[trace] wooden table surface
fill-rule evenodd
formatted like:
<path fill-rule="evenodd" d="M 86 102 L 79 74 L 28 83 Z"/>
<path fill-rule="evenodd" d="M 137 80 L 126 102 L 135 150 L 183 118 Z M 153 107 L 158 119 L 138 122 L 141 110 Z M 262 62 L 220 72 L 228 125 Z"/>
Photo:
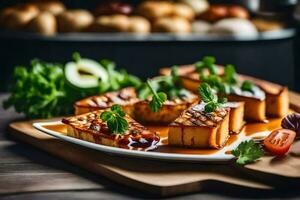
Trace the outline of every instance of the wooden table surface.
<path fill-rule="evenodd" d="M 95 175 L 61 160 L 42 151 L 28 145 L 16 141 L 9 136 L 7 126 L 9 122 L 22 119 L 22 115 L 15 113 L 12 109 L 4 111 L 1 105 L 0 112 L 0 199 L 6 200 L 17 199 L 27 200 L 41 199 L 45 200 L 52 199 L 62 199 L 66 200 L 85 199 L 141 199 L 147 198 L 152 199 L 157 197 L 149 195 L 115 183 L 101 176 Z M 290 190 L 290 189 L 271 191 L 262 191 L 221 184 L 207 186 L 202 193 L 191 194 L 183 196 L 172 197 L 172 199 L 231 199 L 251 199 L 255 198 L 264 199 L 280 199 L 284 198 L 293 199 L 300 199 L 300 190 Z M 8 96 L 4 94 L 0 94 L 0 106 L 3 100 Z M 27 192 L 21 192 L 20 188 Z"/>

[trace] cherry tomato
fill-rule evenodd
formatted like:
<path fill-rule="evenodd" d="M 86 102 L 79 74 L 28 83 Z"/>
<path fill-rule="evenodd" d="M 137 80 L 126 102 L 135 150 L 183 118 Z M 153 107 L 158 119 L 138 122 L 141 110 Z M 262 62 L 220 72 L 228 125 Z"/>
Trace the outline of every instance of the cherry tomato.
<path fill-rule="evenodd" d="M 278 130 L 274 130 L 264 141 L 264 145 L 267 151 L 268 151 L 273 154 L 280 156 L 281 156 L 287 153 L 296 136 L 296 132 L 288 129 L 276 129 Z"/>

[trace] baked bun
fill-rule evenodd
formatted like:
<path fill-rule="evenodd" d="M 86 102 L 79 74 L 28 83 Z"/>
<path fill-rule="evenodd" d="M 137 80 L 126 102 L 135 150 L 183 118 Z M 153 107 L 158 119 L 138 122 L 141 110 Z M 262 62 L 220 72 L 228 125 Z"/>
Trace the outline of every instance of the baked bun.
<path fill-rule="evenodd" d="M 146 33 L 150 32 L 151 28 L 150 22 L 146 19 L 142 17 L 138 16 L 115 15 L 114 15 L 111 15 L 107 16 L 101 16 L 97 18 L 91 26 L 89 30 L 93 32 L 125 32 L 142 33 Z"/>
<path fill-rule="evenodd" d="M 267 31 L 271 31 L 283 29 L 285 26 L 283 22 L 276 20 L 270 19 L 254 18 L 256 19 L 252 19 L 252 23 L 255 25 L 259 32 L 260 31 L 262 32 Z"/>
<path fill-rule="evenodd" d="M 173 16 L 174 17 L 170 17 L 160 18 L 153 22 L 153 32 L 157 32 L 174 33 L 186 33 L 191 32 L 191 24 L 187 19 L 179 17 Z"/>
<path fill-rule="evenodd" d="M 249 18 L 249 14 L 247 10 L 241 6 L 231 5 L 215 4 L 217 5 L 212 5 L 208 10 L 199 16 L 200 19 L 211 22 L 215 22 L 222 19 L 229 18 L 240 18 L 245 19 Z"/>
<path fill-rule="evenodd" d="M 40 11 L 45 11 L 49 12 L 54 15 L 57 15 L 61 13 L 67 9 L 65 8 L 64 4 L 59 1 L 51 0 L 53 1 L 38 1 L 35 3 L 37 7 L 38 7 Z"/>
<path fill-rule="evenodd" d="M 173 5 L 173 10 L 172 15 L 185 18 L 186 19 L 192 21 L 194 19 L 195 15 L 195 14 L 192 8 L 187 5 L 183 4 L 182 4 L 177 3 Z"/>
<path fill-rule="evenodd" d="M 119 14 L 128 15 L 132 14 L 133 10 L 133 8 L 130 4 L 119 2 L 121 1 L 107 1 L 103 3 L 102 3 L 96 7 L 95 14 L 96 16 L 105 15 L 112 15 Z"/>
<path fill-rule="evenodd" d="M 256 28 L 250 21 L 246 19 L 234 18 L 228 18 L 230 19 L 225 19 L 221 20 L 212 26 L 211 30 L 209 31 L 212 33 L 226 35 L 245 36 L 254 36 L 258 33 Z"/>
<path fill-rule="evenodd" d="M 171 2 L 163 1 L 143 1 L 137 8 L 137 13 L 142 16 L 143 16 L 148 19 L 153 20 L 157 19 L 158 18 L 166 17 L 172 15 L 173 11 L 173 5 Z"/>
<path fill-rule="evenodd" d="M 39 12 L 39 9 L 33 4 L 23 4 L 25 5 L 21 5 L 14 7 L 8 9 L 3 11 L 3 19 L 2 17 L 3 22 L 2 25 L 7 28 L 14 30 L 18 30 L 22 29 L 35 17 L 36 17 Z"/>
<path fill-rule="evenodd" d="M 198 15 L 199 15 L 206 11 L 209 7 L 209 4 L 207 0 L 180 0 L 179 2 L 187 5 L 191 7 L 197 16 Z"/>
<path fill-rule="evenodd" d="M 129 32 L 138 33 L 149 33 L 151 30 L 151 26 L 150 22 L 146 19 L 142 17 L 138 16 L 131 16 L 133 17 L 129 17 L 130 23 L 130 24 L 127 31 Z"/>
<path fill-rule="evenodd" d="M 90 29 L 91 31 L 96 32 L 126 32 L 128 29 L 130 25 L 130 21 L 129 18 L 125 15 L 112 15 L 108 16 L 101 16 L 97 18 L 96 19 L 92 25 Z"/>
<path fill-rule="evenodd" d="M 92 14 L 89 11 L 81 9 L 78 9 L 74 10 L 68 10 L 63 12 L 58 15 L 57 14 L 58 31 L 61 32 L 79 32 L 84 30 L 91 25 L 94 19 Z"/>
<path fill-rule="evenodd" d="M 41 12 L 34 18 L 29 22 L 26 28 L 26 30 L 30 31 L 31 32 L 39 33 L 43 35 L 51 36 L 56 34 L 57 29 L 57 25 L 55 16 L 52 13 L 48 12 Z"/>
<path fill-rule="evenodd" d="M 197 33 L 208 33 L 210 30 L 212 26 L 211 24 L 205 21 L 201 20 L 197 20 L 193 22 L 192 23 L 192 32 Z"/>

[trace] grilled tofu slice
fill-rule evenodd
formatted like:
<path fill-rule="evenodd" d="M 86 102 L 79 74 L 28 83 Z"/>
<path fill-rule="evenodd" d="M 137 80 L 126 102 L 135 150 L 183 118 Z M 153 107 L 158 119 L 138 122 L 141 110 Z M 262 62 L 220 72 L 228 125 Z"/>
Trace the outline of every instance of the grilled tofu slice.
<path fill-rule="evenodd" d="M 124 111 L 131 116 L 132 116 L 133 112 L 133 105 L 140 100 L 137 97 L 135 89 L 132 87 L 128 87 L 114 92 L 109 92 L 102 95 L 89 97 L 76 102 L 74 106 L 75 108 L 75 114 L 77 115 L 97 110 L 105 109 L 110 107 L 115 104 L 117 104 L 121 105 Z"/>
<path fill-rule="evenodd" d="M 184 146 L 194 148 L 213 148 L 217 149 L 222 148 L 225 144 L 229 137 L 229 118 L 230 108 L 221 108 L 211 113 L 206 113 L 204 110 L 205 103 L 200 103 L 200 104 L 193 106 L 187 110 L 182 113 L 174 122 L 169 125 L 168 140 L 169 145 Z"/>
<path fill-rule="evenodd" d="M 241 101 L 245 102 L 245 119 L 249 121 L 265 121 L 266 119 L 266 110 L 267 112 L 266 104 L 267 94 L 261 89 L 257 87 L 256 86 L 255 94 L 252 94 L 248 92 L 239 91 L 237 87 L 236 90 L 235 94 L 230 94 L 227 98 L 231 101 Z M 201 81 L 199 80 L 199 76 L 197 72 L 195 72 L 195 69 L 193 65 L 187 65 L 185 66 L 179 67 L 178 72 L 182 78 L 183 83 L 183 87 L 184 87 L 189 90 L 195 92 L 198 88 Z M 169 68 L 162 68 L 160 71 L 161 74 L 167 75 L 171 72 Z M 219 66 L 220 72 L 222 75 L 223 71 L 223 67 Z"/>
<path fill-rule="evenodd" d="M 149 101 L 147 100 L 142 101 L 138 102 L 135 104 L 134 113 L 134 119 L 135 119 L 140 122 L 151 124 L 168 124 L 175 120 L 183 111 L 187 109 L 192 105 L 196 104 L 199 100 L 198 96 L 192 93 L 188 93 L 190 94 L 186 97 L 182 98 L 174 98 L 176 99 L 166 101 L 163 105 L 158 112 L 152 112 L 150 108 L 149 107 Z"/>
<path fill-rule="evenodd" d="M 114 134 L 110 133 L 106 123 L 101 120 L 100 117 L 101 113 L 106 110 L 99 110 L 96 111 L 72 117 L 62 119 L 62 122 L 67 125 L 67 135 L 76 138 L 94 143 L 103 145 L 123 148 L 127 149 L 144 150 L 150 150 L 155 148 L 160 139 L 157 133 L 148 129 L 135 121 L 131 117 L 126 114 L 125 119 L 128 123 L 129 127 L 127 131 L 123 134 Z"/>
<path fill-rule="evenodd" d="M 288 88 L 277 84 L 262 80 L 249 76 L 243 75 L 239 75 L 239 78 L 243 80 L 249 80 L 253 82 L 261 88 L 266 94 L 266 113 L 268 116 L 275 117 L 283 117 L 287 115 L 289 111 L 289 95 Z"/>
<path fill-rule="evenodd" d="M 245 103 L 243 102 L 228 102 L 224 104 L 224 107 L 226 107 L 230 108 L 229 123 L 229 130 L 230 134 L 239 134 L 245 124 L 244 117 L 244 107 Z"/>

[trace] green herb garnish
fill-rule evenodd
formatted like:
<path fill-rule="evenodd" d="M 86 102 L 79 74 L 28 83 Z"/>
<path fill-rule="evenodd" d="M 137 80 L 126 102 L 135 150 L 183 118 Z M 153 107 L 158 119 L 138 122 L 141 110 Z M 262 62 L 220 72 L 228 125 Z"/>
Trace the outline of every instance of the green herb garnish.
<path fill-rule="evenodd" d="M 248 91 L 252 93 L 253 93 L 254 87 L 254 86 L 253 82 L 249 81 L 250 80 L 246 80 L 242 83 L 241 88 L 243 91 Z"/>
<path fill-rule="evenodd" d="M 147 84 L 152 94 L 152 98 L 150 102 L 149 101 L 149 105 L 150 109 L 154 112 L 158 112 L 158 110 L 162 107 L 163 103 L 167 100 L 167 95 L 163 92 L 159 92 L 157 93 L 155 89 L 152 87 L 151 82 L 150 80 L 147 80 Z"/>
<path fill-rule="evenodd" d="M 128 128 L 128 123 L 124 118 L 126 114 L 125 113 L 120 105 L 119 105 L 116 104 L 111 107 L 110 111 L 103 111 L 105 112 L 101 113 L 100 118 L 105 122 L 107 122 L 107 125 L 109 129 L 112 134 L 124 134 Z"/>
<path fill-rule="evenodd" d="M 216 60 L 215 57 L 209 56 L 205 56 L 202 60 L 195 63 L 196 70 L 197 70 L 200 75 L 204 75 L 205 69 L 207 69 L 211 75 L 215 75 L 218 74 L 218 70 L 216 65 L 215 64 Z"/>
<path fill-rule="evenodd" d="M 237 77 L 235 76 L 237 76 L 235 68 L 233 65 L 226 65 L 224 70 L 224 74 L 222 78 L 222 81 L 228 84 L 233 85 L 237 84 L 238 82 Z"/>
<path fill-rule="evenodd" d="M 253 140 L 250 140 L 240 143 L 236 149 L 232 150 L 232 154 L 237 158 L 236 163 L 243 165 L 254 162 L 258 159 L 264 155 L 264 151 L 261 145 L 257 143 L 256 144 Z"/>
<path fill-rule="evenodd" d="M 228 100 L 225 98 L 221 98 L 219 99 L 217 95 L 216 95 L 212 89 L 207 83 L 204 83 L 200 85 L 199 90 L 198 90 L 200 95 L 203 102 L 206 103 L 205 108 L 205 112 L 209 113 L 214 111 L 219 108 L 223 106 L 223 104 Z"/>

